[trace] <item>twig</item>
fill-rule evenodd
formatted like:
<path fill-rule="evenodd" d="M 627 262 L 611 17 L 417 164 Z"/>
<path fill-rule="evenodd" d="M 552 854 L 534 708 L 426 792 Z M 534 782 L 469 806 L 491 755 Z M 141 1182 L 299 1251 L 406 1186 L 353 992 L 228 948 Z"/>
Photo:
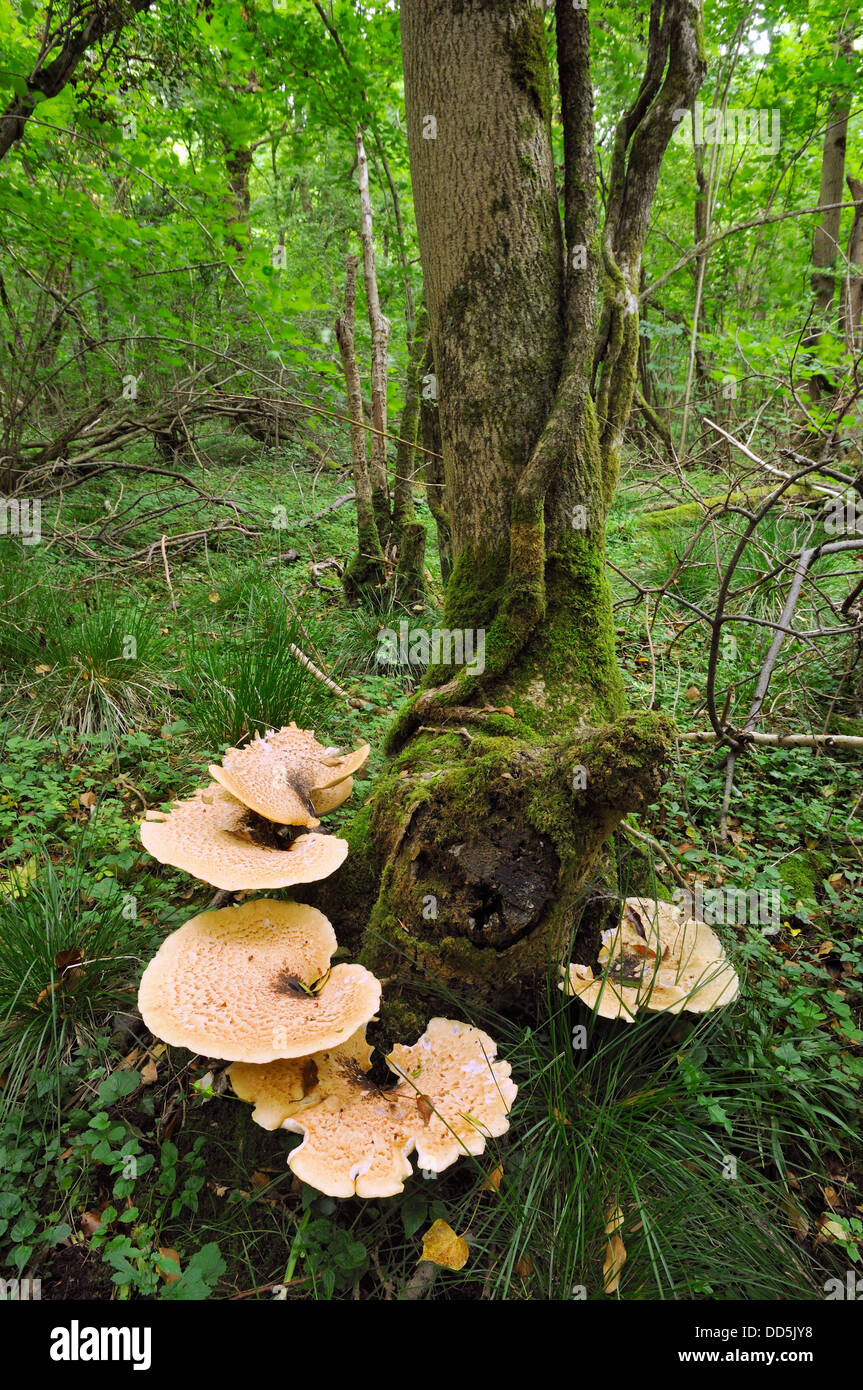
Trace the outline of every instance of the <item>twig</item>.
<path fill-rule="evenodd" d="M 340 496 L 333 502 L 315 514 L 305 518 L 297 522 L 297 527 L 304 527 L 311 524 L 331 512 L 351 501 L 355 499 L 355 492 L 352 490 Z"/>
<path fill-rule="evenodd" d="M 855 749 L 863 749 L 863 736 L 857 736 L 833 734 L 783 734 L 741 730 L 736 730 L 730 725 L 723 733 L 717 734 L 714 730 L 681 732 L 676 733 L 677 740 L 688 742 L 717 742 L 732 738 L 739 745 L 751 744 L 776 747 L 844 748 Z"/>
<path fill-rule="evenodd" d="M 176 602 L 168 563 L 166 545 L 166 536 L 163 532 L 161 539 L 160 547 L 163 560 L 165 575 L 171 598 L 172 609 L 176 614 Z"/>
<path fill-rule="evenodd" d="M 646 844 L 659 854 L 671 871 L 678 885 L 684 889 L 688 889 L 688 884 L 677 868 L 672 859 L 660 843 L 652 836 L 645 832 L 638 830 L 626 821 L 621 821 L 618 828 L 638 840 Z"/>

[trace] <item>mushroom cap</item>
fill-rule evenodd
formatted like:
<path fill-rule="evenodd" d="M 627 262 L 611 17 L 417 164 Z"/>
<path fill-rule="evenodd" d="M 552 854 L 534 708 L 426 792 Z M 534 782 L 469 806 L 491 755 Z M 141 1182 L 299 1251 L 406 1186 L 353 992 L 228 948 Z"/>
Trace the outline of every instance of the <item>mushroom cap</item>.
<path fill-rule="evenodd" d="M 343 804 L 351 794 L 354 786 L 353 776 L 349 776 L 331 788 L 311 791 L 311 800 L 315 813 L 320 816 L 327 814 Z"/>
<path fill-rule="evenodd" d="M 386 1059 L 390 1068 L 400 1079 L 392 1089 L 382 1090 L 346 1069 L 336 1076 L 324 1098 L 286 1118 L 283 1128 L 306 1135 L 303 1142 L 289 1157 L 289 1165 L 297 1177 L 326 1194 L 337 1197 L 383 1197 L 397 1194 L 413 1171 L 408 1157 L 415 1149 L 420 1167 L 440 1172 L 465 1153 L 482 1154 L 488 1138 L 504 1134 L 509 1126 L 508 1114 L 517 1093 L 507 1062 L 495 1061 L 497 1046 L 483 1031 L 452 1020 L 434 1018 L 413 1047 L 397 1045 Z"/>
<path fill-rule="evenodd" d="M 324 879 L 344 862 L 348 852 L 348 842 L 330 835 L 302 834 L 287 848 L 272 848 L 253 841 L 247 826 L 249 809 L 216 782 L 205 788 L 198 789 L 191 798 L 175 803 L 169 813 L 150 811 L 140 827 L 142 843 L 154 858 L 190 873 L 216 887 L 228 891 L 278 888 Z"/>
<path fill-rule="evenodd" d="M 312 791 L 322 791 L 333 787 L 346 778 L 361 770 L 367 761 L 370 753 L 370 744 L 364 743 L 358 749 L 344 754 L 332 753 L 328 750 L 324 750 L 326 756 L 321 761 L 316 778 L 312 785 Z"/>
<path fill-rule="evenodd" d="M 310 730 L 301 730 L 293 723 L 278 730 L 270 730 L 263 738 L 259 733 L 243 747 L 227 749 L 221 765 L 209 766 L 210 775 L 245 805 L 273 822 L 314 828 L 320 822 L 315 818 L 312 793 L 335 787 L 364 765 L 369 756 L 370 746 L 365 744 L 355 751 L 346 753 L 324 747 Z"/>
<path fill-rule="evenodd" d="M 653 1012 L 705 1012 L 731 1002 L 739 991 L 739 978 L 726 958 L 720 940 L 708 925 L 691 918 L 682 921 L 678 910 L 668 902 L 627 897 L 620 926 L 604 933 L 598 961 L 606 967 L 598 979 L 589 967 L 572 964 L 559 985 L 565 993 L 576 996 L 602 1017 L 633 1022 L 639 1008 L 644 1007 Z"/>
<path fill-rule="evenodd" d="M 236 1061 L 227 1071 L 234 1091 L 238 1098 L 255 1104 L 251 1119 L 267 1130 L 275 1130 L 299 1110 L 315 1104 L 334 1088 L 346 1065 L 355 1064 L 363 1074 L 371 1068 L 372 1049 L 365 1037 L 365 1027 L 361 1027 L 345 1042 L 306 1057 L 279 1059 L 263 1065 Z"/>
<path fill-rule="evenodd" d="M 338 964 L 327 974 L 336 939 L 328 919 L 316 909 L 303 904 L 261 899 L 197 915 L 168 937 L 144 971 L 139 990 L 139 1009 L 149 1031 L 171 1045 L 182 1046 L 207 1057 L 264 1064 L 278 1058 L 304 1057 L 343 1042 L 374 1016 L 380 1003 L 381 983 L 361 965 Z M 302 991 L 325 977 L 313 994 Z"/>
<path fill-rule="evenodd" d="M 211 764 L 208 769 L 211 777 L 247 807 L 277 824 L 298 825 L 314 828 L 320 823 L 313 813 L 309 789 L 282 759 L 277 758 L 266 740 L 257 738 L 244 748 L 227 750 L 222 765 Z"/>

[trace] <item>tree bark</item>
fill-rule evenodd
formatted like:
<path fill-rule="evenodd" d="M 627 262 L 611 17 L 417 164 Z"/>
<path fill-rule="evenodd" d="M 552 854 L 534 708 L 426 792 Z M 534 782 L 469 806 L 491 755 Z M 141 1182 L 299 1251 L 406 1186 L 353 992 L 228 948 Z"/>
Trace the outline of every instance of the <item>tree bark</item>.
<path fill-rule="evenodd" d="M 855 204 L 855 212 L 848 245 L 848 255 L 849 271 L 844 284 L 843 301 L 843 325 L 846 347 L 850 353 L 858 352 L 862 345 L 861 330 L 863 326 L 863 181 L 848 176 L 847 184 Z"/>
<path fill-rule="evenodd" d="M 426 597 L 424 574 L 426 535 L 425 527 L 417 518 L 413 495 L 414 477 L 422 472 L 416 447 L 420 417 L 420 398 L 422 365 L 425 355 L 425 334 L 427 330 L 427 316 L 423 307 L 416 328 L 416 336 L 411 344 L 405 389 L 405 397 L 398 432 L 394 481 L 391 543 L 396 553 L 396 597 L 400 603 L 412 605 L 424 602 Z"/>
<path fill-rule="evenodd" d="M 387 545 L 391 525 L 387 460 L 387 347 L 390 323 L 381 311 L 376 272 L 373 233 L 373 221 L 368 174 L 368 165 L 361 129 L 356 134 L 358 178 L 361 206 L 361 238 L 365 289 L 371 337 L 371 396 L 372 410 L 371 461 L 370 474 L 373 504 L 381 545 Z"/>
<path fill-rule="evenodd" d="M 845 174 L 845 160 L 850 102 L 849 92 L 842 90 L 833 96 L 824 141 L 818 206 L 825 209 L 814 233 L 811 284 L 813 299 L 812 322 L 804 340 L 806 346 L 816 346 L 820 336 L 827 328 L 834 299 L 841 215 L 840 207 L 832 205 L 842 203 Z M 832 390 L 831 383 L 820 373 L 811 378 L 809 388 L 810 398 L 817 401 L 823 392 Z M 840 52 L 850 54 L 853 37 L 853 31 L 840 31 L 838 46 Z"/>
<path fill-rule="evenodd" d="M 676 109 L 691 104 L 705 70 L 693 0 L 653 0 L 645 80 L 617 132 L 605 228 L 598 232 L 588 16 L 559 0 L 556 26 L 565 151 L 564 225 L 561 229 L 551 139 L 551 89 L 544 18 L 529 0 L 401 0 L 406 109 L 414 199 L 439 397 L 445 506 L 452 530 L 453 568 L 445 598 L 446 631 L 462 634 L 464 661 L 440 644 L 422 688 L 390 732 L 391 761 L 370 806 L 370 835 L 380 868 L 380 889 L 364 939 L 363 958 L 391 980 L 386 1019 L 402 1028 L 431 981 L 453 986 L 468 1007 L 522 1008 L 576 927 L 605 843 L 623 815 L 655 796 L 669 730 L 655 715 L 627 715 L 614 651 L 611 597 L 604 562 L 604 528 L 618 473 L 618 451 L 633 400 L 638 359 L 638 287 L 650 209 Z M 594 953 L 604 899 L 594 894 L 590 933 L 582 926 L 583 948 Z M 604 309 L 597 333 L 597 298 L 601 287 Z"/>
<path fill-rule="evenodd" d="M 385 564 L 376 523 L 368 464 L 361 385 L 354 344 L 355 312 L 358 256 L 349 254 L 346 264 L 345 312 L 335 323 L 335 332 L 343 367 L 351 426 L 351 443 L 358 532 L 358 551 L 345 572 L 344 583 L 350 597 L 361 596 L 365 590 L 378 588 L 385 580 Z"/>

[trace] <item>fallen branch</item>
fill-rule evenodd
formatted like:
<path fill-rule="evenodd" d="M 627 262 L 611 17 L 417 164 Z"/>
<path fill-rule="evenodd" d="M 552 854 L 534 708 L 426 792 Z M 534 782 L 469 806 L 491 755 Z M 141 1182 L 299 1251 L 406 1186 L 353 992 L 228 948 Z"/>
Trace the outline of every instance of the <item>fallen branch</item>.
<path fill-rule="evenodd" d="M 720 735 L 713 730 L 678 732 L 676 736 L 678 740 L 689 742 L 706 742 L 711 743 L 725 741 L 733 742 L 738 745 L 750 744 L 777 747 L 842 748 L 863 749 L 863 736 L 831 734 L 783 734 L 738 730 L 728 726 Z"/>

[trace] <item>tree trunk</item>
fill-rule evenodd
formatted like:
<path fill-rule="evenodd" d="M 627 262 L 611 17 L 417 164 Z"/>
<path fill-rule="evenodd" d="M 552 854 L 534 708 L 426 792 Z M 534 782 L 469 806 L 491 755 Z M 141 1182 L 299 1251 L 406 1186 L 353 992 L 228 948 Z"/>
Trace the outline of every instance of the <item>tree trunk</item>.
<path fill-rule="evenodd" d="M 436 376 L 432 346 L 429 336 L 427 344 L 420 386 L 420 407 L 419 430 L 423 449 L 422 462 L 428 505 L 436 526 L 442 584 L 447 585 L 452 571 L 452 547 L 451 526 L 444 507 L 444 484 L 442 462 L 442 444 L 437 402 Z"/>
<path fill-rule="evenodd" d="M 828 327 L 834 298 L 841 214 L 839 206 L 843 199 L 848 122 L 850 107 L 850 94 L 843 89 L 834 96 L 831 103 L 822 156 L 819 207 L 825 209 L 814 233 L 811 285 L 814 304 L 811 324 L 804 340 L 804 346 L 815 346 Z M 809 393 L 812 400 L 819 400 L 823 392 L 832 390 L 832 385 L 821 373 L 810 379 Z M 848 29 L 839 34 L 839 50 L 847 55 L 851 53 L 853 33 Z"/>
<path fill-rule="evenodd" d="M 619 448 L 635 391 L 639 339 L 637 300 L 643 246 L 662 157 L 674 127 L 674 111 L 691 103 L 705 70 L 693 0 L 654 0 L 645 80 L 617 132 L 603 237 L 598 235 L 588 16 L 559 0 L 556 25 L 565 148 L 564 230 L 560 222 L 550 131 L 552 97 L 544 16 L 529 0 L 402 0 L 402 24 L 407 124 L 416 215 L 439 396 L 445 510 L 451 526 L 454 568 L 446 592 L 445 623 L 423 687 L 390 731 L 391 760 L 370 807 L 371 837 L 381 868 L 379 894 L 365 935 L 363 959 L 391 980 L 386 1021 L 404 1028 L 412 1019 L 413 1002 L 444 982 L 471 1007 L 522 1008 L 579 923 L 580 906 L 607 840 L 622 816 L 656 796 L 669 729 L 653 714 L 626 715 L 614 650 L 611 596 L 604 563 L 604 526 L 616 483 Z M 596 331 L 599 282 L 604 310 Z M 595 954 L 595 930 L 583 947 Z"/>
<path fill-rule="evenodd" d="M 416 328 L 416 335 L 410 347 L 404 402 L 399 426 L 393 492 L 392 534 L 391 541 L 396 553 L 396 586 L 395 595 L 400 603 L 414 605 L 426 601 L 424 571 L 426 536 L 425 526 L 417 519 L 413 496 L 414 476 L 422 472 L 415 444 L 419 432 L 421 376 L 425 352 L 425 336 L 427 329 L 427 316 L 423 307 Z"/>
<path fill-rule="evenodd" d="M 389 320 L 382 314 L 378 290 L 373 239 L 372 214 L 367 161 L 361 129 L 356 135 L 358 178 L 361 206 L 361 238 L 366 298 L 371 337 L 371 401 L 372 409 L 371 462 L 370 473 L 373 504 L 381 545 L 387 546 L 391 524 L 387 464 L 387 393 L 388 375 L 387 348 L 390 326 Z"/>
<path fill-rule="evenodd" d="M 355 310 L 358 256 L 348 255 L 346 266 L 345 313 L 335 322 L 335 333 L 341 356 L 351 425 L 351 441 L 358 535 L 358 550 L 344 574 L 345 589 L 350 597 L 361 597 L 365 591 L 379 588 L 385 580 L 385 564 L 376 523 L 368 464 L 360 378 L 354 343 Z"/>
<path fill-rule="evenodd" d="M 846 346 L 850 354 L 857 352 L 863 344 L 861 329 L 863 325 L 863 182 L 849 175 L 847 184 L 855 205 L 855 212 L 848 245 L 848 255 L 849 271 L 844 284 L 843 303 L 843 326 Z"/>

